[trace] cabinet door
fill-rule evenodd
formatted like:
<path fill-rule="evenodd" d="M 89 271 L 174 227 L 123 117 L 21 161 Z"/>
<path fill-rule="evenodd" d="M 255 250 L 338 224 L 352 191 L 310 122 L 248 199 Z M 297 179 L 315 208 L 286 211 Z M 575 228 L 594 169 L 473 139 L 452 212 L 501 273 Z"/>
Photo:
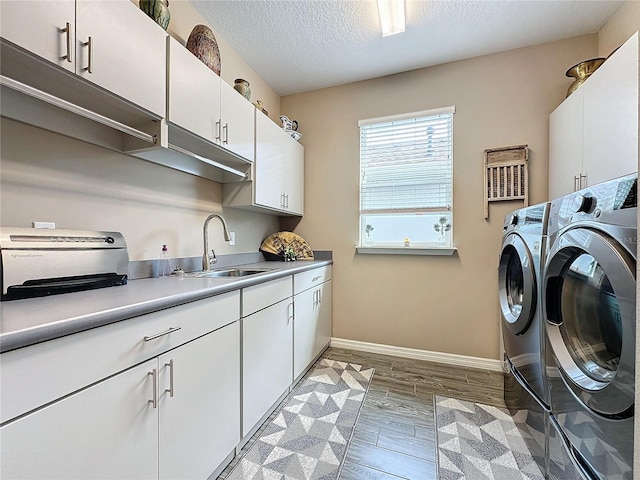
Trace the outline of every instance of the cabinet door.
<path fill-rule="evenodd" d="M 302 373 L 329 342 L 331 337 L 331 281 L 305 291 L 295 296 L 294 301 L 295 310 L 294 321 L 294 379 L 298 378 Z"/>
<path fill-rule="evenodd" d="M 313 358 L 313 353 L 315 346 L 315 337 L 318 320 L 316 304 L 319 288 L 312 288 L 294 296 L 294 371 L 293 375 L 294 379 L 298 378 L 303 371 L 307 368 Z"/>
<path fill-rule="evenodd" d="M 281 210 L 283 206 L 283 172 L 284 150 L 282 130 L 265 115 L 256 115 L 255 119 L 256 131 L 256 155 L 254 167 L 254 199 L 256 204 L 275 209 Z"/>
<path fill-rule="evenodd" d="M 620 47 L 582 86 L 584 97 L 584 135 L 583 168 L 587 175 L 588 185 L 592 185 L 638 171 L 638 33 Z"/>
<path fill-rule="evenodd" d="M 549 118 L 549 198 L 554 199 L 575 191 L 580 179 L 582 172 L 583 140 L 583 86 L 575 91 L 559 106 L 552 112 Z"/>
<path fill-rule="evenodd" d="M 254 161 L 255 153 L 255 128 L 254 124 L 255 118 L 255 107 L 232 87 L 222 80 L 220 93 L 221 103 L 221 115 L 222 135 L 221 142 L 222 146 L 250 161 Z"/>
<path fill-rule="evenodd" d="M 169 88 L 168 121 L 196 134 L 201 137 L 217 144 L 221 134 L 219 121 L 220 117 L 220 90 L 221 78 L 211 70 L 188 50 L 173 38 L 169 38 Z"/>
<path fill-rule="evenodd" d="M 294 214 L 302 215 L 304 211 L 304 147 L 285 132 L 284 146 L 284 182 L 285 204 L 285 210 Z"/>
<path fill-rule="evenodd" d="M 293 361 L 292 357 L 293 335 L 292 303 L 290 297 L 274 305 L 242 319 L 242 333 L 243 345 L 242 349 L 243 381 L 242 437 L 246 436 L 269 409 L 289 387 L 293 380 Z"/>
<path fill-rule="evenodd" d="M 240 331 L 239 322 L 235 322 L 160 356 L 159 399 L 159 450 L 160 454 L 159 479 L 207 478 L 233 450 L 240 440 Z"/>
<path fill-rule="evenodd" d="M 0 4 L 0 31 L 3 38 L 37 55 L 42 58 L 73 72 L 75 68 L 74 56 L 75 12 L 75 0 L 44 1 L 4 0 Z"/>
<path fill-rule="evenodd" d="M 112 478 L 145 479 L 157 478 L 158 466 L 158 411 L 150 402 L 153 396 L 153 377 L 148 373 L 157 368 L 157 359 L 153 359 L 52 404 L 5 426 L 0 429 L 1 455 L 0 472 L 3 479 L 99 479 Z"/>
<path fill-rule="evenodd" d="M 314 357 L 320 353 L 330 342 L 332 334 L 332 285 L 331 280 L 322 284 L 320 292 L 320 300 L 318 316 L 318 324 L 315 343 Z"/>
<path fill-rule="evenodd" d="M 129 101 L 161 117 L 165 117 L 166 89 L 166 32 L 129 0 L 77 0 L 76 19 L 76 73 L 84 78 Z"/>

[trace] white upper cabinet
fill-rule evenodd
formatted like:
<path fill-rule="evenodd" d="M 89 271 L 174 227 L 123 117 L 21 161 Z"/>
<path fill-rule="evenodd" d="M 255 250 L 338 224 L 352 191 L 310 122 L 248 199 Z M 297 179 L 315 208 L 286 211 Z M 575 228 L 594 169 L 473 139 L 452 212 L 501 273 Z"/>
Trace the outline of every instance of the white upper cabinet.
<path fill-rule="evenodd" d="M 638 168 L 638 33 L 620 47 L 589 79 L 583 86 L 584 92 L 584 119 L 583 164 L 589 185 L 635 172 Z"/>
<path fill-rule="evenodd" d="M 168 120 L 171 126 L 175 125 L 202 138 L 208 142 L 224 149 L 222 156 L 228 151 L 250 163 L 254 158 L 254 106 L 224 81 L 175 39 L 169 37 L 169 91 Z M 186 147 L 192 152 L 220 162 L 220 149 L 208 153 L 192 151 L 191 145 Z M 174 143 L 171 138 L 175 132 L 169 131 L 169 142 Z"/>
<path fill-rule="evenodd" d="M 282 129 L 266 116 L 260 113 L 256 113 L 256 158 L 254 174 L 255 186 L 255 204 L 279 210 L 283 208 L 284 200 L 283 194 L 284 190 L 284 178 L 283 174 L 284 160 L 284 149 Z"/>
<path fill-rule="evenodd" d="M 76 49 L 76 73 L 86 79 L 160 116 L 165 117 L 166 52 L 166 32 L 129 0 L 108 1 L 88 0 L 77 0 Z"/>
<path fill-rule="evenodd" d="M 554 199 L 578 189 L 580 183 L 584 178 L 582 167 L 583 145 L 583 112 L 584 92 L 582 88 L 578 88 L 549 116 L 549 198 Z"/>
<path fill-rule="evenodd" d="M 638 32 L 629 39 L 580 87 L 575 91 L 550 115 L 549 156 L 549 198 L 554 199 L 577 190 L 638 171 Z"/>
<path fill-rule="evenodd" d="M 220 86 L 220 100 L 221 104 L 220 115 L 220 123 L 221 127 L 220 142 L 223 147 L 252 162 L 254 161 L 255 145 L 255 134 L 254 117 L 255 107 L 246 99 L 232 87 L 222 80 Z"/>
<path fill-rule="evenodd" d="M 223 205 L 278 215 L 302 215 L 304 207 L 304 147 L 296 141 L 286 132 L 266 116 L 256 110 L 255 117 L 255 159 L 253 167 L 253 181 L 226 183 L 223 189 Z"/>
<path fill-rule="evenodd" d="M 43 1 L 3 0 L 0 6 L 0 31 L 3 38 L 33 53 L 42 58 L 73 72 L 75 71 L 75 0 Z"/>
<path fill-rule="evenodd" d="M 284 185 L 283 190 L 285 197 L 285 202 L 284 207 L 287 212 L 292 214 L 301 215 L 304 213 L 304 147 L 298 142 L 290 137 L 288 133 L 284 132 L 285 136 L 284 141 Z"/>
<path fill-rule="evenodd" d="M 213 143 L 217 143 L 220 137 L 219 113 L 220 109 L 220 89 L 221 79 L 187 49 L 174 39 L 169 38 L 169 90 L 168 121 L 193 133 Z"/>
<path fill-rule="evenodd" d="M 74 1 L 26 1 L 4 1 L 0 4 L 2 23 L 2 37 L 25 50 L 61 67 L 110 92 L 160 117 L 165 117 L 165 102 L 166 67 L 165 40 L 167 34 L 134 4 L 128 0 L 107 1 L 103 0 L 78 0 Z M 42 79 L 34 78 L 36 88 Z M 33 75 L 43 74 L 34 69 Z M 55 88 L 52 93 L 57 94 Z"/>

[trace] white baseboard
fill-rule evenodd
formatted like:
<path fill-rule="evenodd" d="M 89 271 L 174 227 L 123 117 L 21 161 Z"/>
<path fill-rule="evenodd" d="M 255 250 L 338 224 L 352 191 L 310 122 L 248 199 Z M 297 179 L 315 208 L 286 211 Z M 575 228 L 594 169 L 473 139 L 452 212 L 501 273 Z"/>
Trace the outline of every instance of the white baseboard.
<path fill-rule="evenodd" d="M 501 360 L 476 357 L 447 353 L 430 351 L 373 343 L 336 338 L 331 338 L 331 347 L 342 348 L 386 355 L 427 361 L 459 366 L 503 372 L 503 366 Z"/>

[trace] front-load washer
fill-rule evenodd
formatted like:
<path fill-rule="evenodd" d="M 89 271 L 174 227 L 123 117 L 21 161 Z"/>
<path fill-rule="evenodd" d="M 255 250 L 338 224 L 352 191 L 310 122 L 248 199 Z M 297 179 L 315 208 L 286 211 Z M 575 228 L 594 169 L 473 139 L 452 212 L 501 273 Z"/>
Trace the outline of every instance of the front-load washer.
<path fill-rule="evenodd" d="M 548 404 L 548 397 L 543 365 L 543 336 L 540 301 L 541 269 L 545 256 L 549 203 L 543 203 L 515 211 L 505 217 L 498 275 L 499 286 L 498 290 L 502 322 L 501 326 L 506 357 L 510 370 L 526 390 L 534 394 L 537 400 L 545 408 Z M 506 395 L 505 401 L 509 407 L 510 396 Z"/>
<path fill-rule="evenodd" d="M 547 347 L 547 376 L 549 384 L 552 417 L 578 458 L 597 478 L 611 480 L 631 480 L 633 476 L 633 433 L 636 317 L 637 173 L 590 187 L 552 202 L 549 218 L 549 250 L 543 274 L 544 301 L 543 305 Z"/>

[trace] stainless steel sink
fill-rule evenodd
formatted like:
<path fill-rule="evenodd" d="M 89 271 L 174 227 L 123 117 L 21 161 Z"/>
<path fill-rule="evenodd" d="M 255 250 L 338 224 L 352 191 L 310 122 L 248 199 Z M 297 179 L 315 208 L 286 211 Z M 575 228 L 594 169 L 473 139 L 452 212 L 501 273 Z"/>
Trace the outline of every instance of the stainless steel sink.
<path fill-rule="evenodd" d="M 246 268 L 231 268 L 229 269 L 213 270 L 187 273 L 183 274 L 184 277 L 191 278 L 204 278 L 227 277 L 241 277 L 254 275 L 264 273 L 268 273 L 274 269 Z"/>

